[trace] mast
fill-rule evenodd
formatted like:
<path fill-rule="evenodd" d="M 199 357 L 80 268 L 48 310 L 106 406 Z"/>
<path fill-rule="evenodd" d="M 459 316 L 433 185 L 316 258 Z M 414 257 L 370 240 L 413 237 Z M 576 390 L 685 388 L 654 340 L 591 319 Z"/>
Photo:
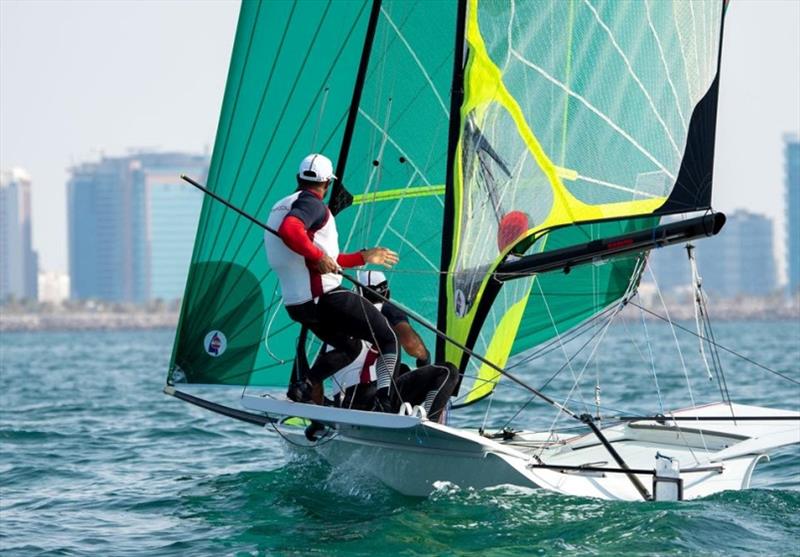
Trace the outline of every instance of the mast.
<path fill-rule="evenodd" d="M 448 303 L 447 295 L 448 273 L 452 258 L 455 210 L 454 191 L 456 153 L 461 127 L 460 111 L 464 96 L 465 29 L 466 15 L 466 0 L 458 0 L 456 23 L 453 74 L 451 90 L 450 121 L 448 143 L 447 164 L 443 223 L 438 306 L 437 327 L 440 331 L 446 331 Z M 445 342 L 443 338 L 437 336 L 435 361 L 444 361 L 445 349 Z"/>
<path fill-rule="evenodd" d="M 348 157 L 357 116 L 374 39 L 377 23 L 381 8 L 381 0 L 373 0 L 366 33 L 365 40 L 354 86 L 353 94 L 349 110 L 340 152 L 337 161 L 336 174 L 338 178 L 334 184 L 329 203 L 330 212 L 335 215 L 352 204 L 353 196 L 344 187 L 342 183 Z"/>

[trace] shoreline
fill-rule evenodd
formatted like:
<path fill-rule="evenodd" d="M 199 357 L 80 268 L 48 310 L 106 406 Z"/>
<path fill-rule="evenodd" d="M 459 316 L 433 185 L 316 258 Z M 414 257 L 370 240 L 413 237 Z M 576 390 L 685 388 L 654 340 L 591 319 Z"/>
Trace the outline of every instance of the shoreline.
<path fill-rule="evenodd" d="M 0 311 L 0 333 L 12 332 L 66 331 L 141 330 L 174 329 L 178 326 L 178 311 L 157 311 L 153 312 L 141 311 L 96 311 L 16 312 Z M 710 311 L 712 322 L 741 321 L 800 321 L 800 306 L 791 304 L 756 303 L 752 300 L 728 300 L 711 306 Z M 666 308 L 673 321 L 690 321 L 695 319 L 694 308 L 691 304 L 679 303 L 668 303 Z M 628 306 L 619 314 L 618 319 L 624 320 L 641 319 L 640 310 L 634 306 Z M 664 307 L 659 304 L 641 304 L 661 316 L 665 315 Z M 648 321 L 660 319 L 645 312 L 644 316 Z"/>
<path fill-rule="evenodd" d="M 178 321 L 178 312 L 153 313 L 137 312 L 132 313 L 67 312 L 63 313 L 0 313 L 0 333 L 11 332 L 67 331 L 140 330 L 176 329 Z"/>

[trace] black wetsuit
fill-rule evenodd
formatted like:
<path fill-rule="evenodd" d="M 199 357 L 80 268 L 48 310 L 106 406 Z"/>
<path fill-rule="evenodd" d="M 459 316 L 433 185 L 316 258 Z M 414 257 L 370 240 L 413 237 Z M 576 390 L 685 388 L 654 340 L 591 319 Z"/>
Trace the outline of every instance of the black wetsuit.
<path fill-rule="evenodd" d="M 436 420 L 446 405 L 453 392 L 458 379 L 458 372 L 451 363 L 421 366 L 411 371 L 402 363 L 393 377 L 393 384 L 391 390 L 391 411 L 398 412 L 403 402 L 408 402 L 413 406 L 417 405 L 425 406 L 431 419 Z M 353 409 L 364 410 L 372 409 L 376 389 L 375 382 L 367 384 L 360 384 L 349 387 L 338 401 L 340 406 Z M 390 303 L 384 303 L 381 308 L 381 312 L 393 327 L 402 322 L 408 323 L 408 317 L 402 310 Z"/>
<path fill-rule="evenodd" d="M 334 350 L 321 353 L 309 370 L 308 377 L 315 382 L 320 382 L 356 359 L 361 351 L 361 339 L 377 345 L 392 374 L 397 363 L 397 338 L 386 319 L 375 306 L 351 291 L 342 288 L 338 288 L 320 296 L 316 304 L 312 301 L 303 304 L 285 307 L 291 318 L 305 326 L 327 345 L 332 346 Z M 389 384 L 381 384 L 379 369 L 379 388 L 386 388 Z"/>
<path fill-rule="evenodd" d="M 399 410 L 402 403 L 407 402 L 414 406 L 424 406 L 428 412 L 428 417 L 433 420 L 437 420 L 442 412 L 446 407 L 448 401 L 452 394 L 458 379 L 458 373 L 455 367 L 449 363 L 443 364 L 432 364 L 402 373 L 402 371 L 394 378 L 392 390 L 392 407 L 395 411 Z"/>
<path fill-rule="evenodd" d="M 396 336 L 386 319 L 374 305 L 355 293 L 340 287 L 324 292 L 319 274 L 309 269 L 312 286 L 311 290 L 315 298 L 306 302 L 285 306 L 290 318 L 310 330 L 320 339 L 335 349 L 319 356 L 306 377 L 317 384 L 351 362 L 357 357 L 361 349 L 361 339 L 378 346 L 380 353 L 376 366 L 380 396 L 387 398 L 392 375 L 396 369 L 398 361 L 398 344 Z M 307 232 L 311 235 L 333 217 L 321 199 L 308 192 L 302 192 L 292 204 L 286 216 L 300 219 Z"/>
<path fill-rule="evenodd" d="M 369 410 L 373 408 L 375 395 L 377 390 L 377 385 L 374 381 L 370 383 L 362 383 L 357 385 L 353 385 L 345 389 L 344 393 L 338 397 L 337 404 L 340 406 L 352 409 Z M 402 322 L 408 323 L 408 317 L 402 310 L 390 303 L 382 303 L 380 312 L 392 328 Z M 341 369 L 354 360 L 362 348 L 358 343 L 356 356 L 346 361 L 342 358 L 334 358 L 335 370 Z M 326 350 L 326 346 L 322 346 L 321 354 L 325 354 Z"/>

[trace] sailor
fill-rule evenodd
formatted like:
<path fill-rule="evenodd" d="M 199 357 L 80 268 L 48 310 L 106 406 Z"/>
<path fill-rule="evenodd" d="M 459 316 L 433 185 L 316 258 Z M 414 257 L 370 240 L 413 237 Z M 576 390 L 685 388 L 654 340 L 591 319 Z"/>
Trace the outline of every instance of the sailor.
<path fill-rule="evenodd" d="M 393 330 L 405 352 L 416 359 L 417 367 L 430 364 L 430 355 L 422 340 L 409 323 L 407 315 L 401 310 L 391 303 L 384 303 L 384 299 L 388 300 L 390 296 L 388 281 L 382 271 L 358 271 L 357 278 L 358 282 L 367 288 L 358 287 L 358 293 L 376 307 L 386 319 Z M 376 391 L 376 382 L 375 364 L 380 353 L 379 348 L 368 342 L 363 342 L 358 357 L 348 365 L 338 370 L 333 377 L 334 397 L 343 406 L 354 409 L 367 410 L 372 409 Z"/>
<path fill-rule="evenodd" d="M 401 364 L 393 379 L 391 402 L 391 411 L 398 411 L 403 402 L 424 407 L 429 417 L 434 420 L 439 420 L 457 382 L 458 374 L 452 365 L 430 365 L 430 354 L 421 338 L 410 324 L 407 314 L 389 301 L 391 296 L 388 281 L 381 271 L 359 271 L 357 279 L 365 288 L 359 287 L 360 294 L 375 305 L 387 319 L 405 352 L 416 359 L 416 369 L 410 370 L 405 364 Z M 381 351 L 365 343 L 357 359 L 350 365 L 338 371 L 333 377 L 335 398 L 340 406 L 354 409 L 369 410 L 375 391 L 375 378 L 374 364 Z"/>
<path fill-rule="evenodd" d="M 323 201 L 334 175 L 331 160 L 320 154 L 310 154 L 301 161 L 297 177 L 298 189 L 273 205 L 267 224 L 280 235 L 265 233 L 265 247 L 269 263 L 279 279 L 283 301 L 290 318 L 306 327 L 333 349 L 321 355 L 308 371 L 307 377 L 298 379 L 290 385 L 287 396 L 294 401 L 322 403 L 322 381 L 336 371 L 351 363 L 360 353 L 363 339 L 374 344 L 380 352 L 376 362 L 377 384 L 376 403 L 388 409 L 390 382 L 398 361 L 397 339 L 390 325 L 378 309 L 354 292 L 342 288 L 340 270 L 370 263 L 390 267 L 398 262 L 398 255 L 390 249 L 377 247 L 346 254 L 340 253 L 336 225 L 333 216 Z"/>

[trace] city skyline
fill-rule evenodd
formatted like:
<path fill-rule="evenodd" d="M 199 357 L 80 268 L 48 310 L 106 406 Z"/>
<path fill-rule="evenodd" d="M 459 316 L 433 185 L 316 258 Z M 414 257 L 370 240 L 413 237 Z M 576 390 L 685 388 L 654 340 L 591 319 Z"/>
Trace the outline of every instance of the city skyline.
<path fill-rule="evenodd" d="M 2 167 L 23 166 L 32 174 L 34 246 L 40 253 L 42 269 L 67 271 L 66 232 L 66 195 L 67 169 L 75 164 L 99 158 L 98 144 L 104 146 L 106 154 L 125 155 L 127 149 L 151 145 L 167 150 L 200 152 L 212 146 L 239 6 L 230 2 L 77 3 L 13 2 L 1 3 L 2 17 Z M 800 72 L 794 63 L 800 54 L 800 3 L 734 1 L 726 22 L 716 154 L 714 208 L 729 212 L 741 206 L 771 217 L 777 231 L 784 229 L 783 133 L 800 130 Z M 785 281 L 785 236 L 776 232 L 775 239 L 780 281 Z M 19 110 L 28 103 L 36 106 L 36 110 Z M 192 21 L 191 31 L 182 23 Z"/>
<path fill-rule="evenodd" d="M 179 176 L 181 172 L 204 181 L 208 170 L 208 156 L 186 153 L 164 153 L 144 152 L 124 157 L 105 157 L 95 163 L 85 163 L 72 169 L 68 189 L 69 213 L 70 298 L 75 299 L 97 299 L 107 301 L 140 303 L 155 299 L 174 300 L 182 296 L 190 261 L 195 232 L 202 202 L 202 194 L 182 183 Z"/>
<path fill-rule="evenodd" d="M 728 214 L 724 229 L 727 233 L 691 243 L 694 247 L 695 258 L 704 291 L 715 299 L 729 299 L 741 296 L 768 296 L 778 292 L 776 277 L 776 261 L 772 255 L 774 241 L 778 235 L 772 219 L 743 209 L 738 209 Z M 691 286 L 691 272 L 685 244 L 668 248 L 653 250 L 648 261 L 652 274 L 646 271 L 642 280 L 651 283 L 654 275 L 659 289 L 665 293 L 670 292 L 685 291 Z M 759 269 L 756 274 L 752 269 Z"/>

